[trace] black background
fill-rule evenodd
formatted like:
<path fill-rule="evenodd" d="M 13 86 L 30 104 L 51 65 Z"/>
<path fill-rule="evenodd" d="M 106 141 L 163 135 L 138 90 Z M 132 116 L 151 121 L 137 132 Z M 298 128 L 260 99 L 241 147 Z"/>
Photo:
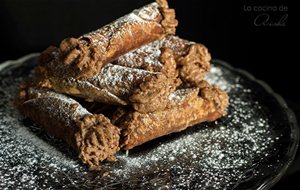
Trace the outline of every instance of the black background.
<path fill-rule="evenodd" d="M 254 21 L 258 15 L 266 13 L 270 15 L 270 20 L 274 23 L 279 21 L 281 17 L 288 14 L 289 5 L 287 0 L 272 1 L 258 0 L 229 0 L 223 1 L 211 0 L 207 1 L 191 0 L 169 0 L 170 6 L 175 8 L 179 25 L 177 33 L 180 37 L 205 44 L 209 49 L 213 57 L 227 61 L 235 67 L 247 70 L 256 77 L 265 81 L 278 93 L 282 95 L 289 105 L 299 117 L 300 109 L 299 97 L 296 92 L 298 74 L 295 64 L 295 60 L 291 60 L 291 46 L 292 42 L 288 32 L 290 26 L 289 17 L 281 24 L 285 26 L 255 26 Z M 151 0 L 39 0 L 0 0 L 0 32 L 1 36 L 0 51 L 0 62 L 10 59 L 16 59 L 31 52 L 40 52 L 50 45 L 58 45 L 61 40 L 67 37 L 80 35 L 89 31 L 94 30 L 127 13 L 151 1 Z M 290 168 L 285 176 L 273 189 L 280 189 L 280 187 L 289 186 L 300 176 L 300 160 L 298 154 L 297 160 Z M 268 10 L 256 11 L 260 7 Z M 287 7 L 283 12 L 282 6 Z M 251 10 L 244 10 L 250 7 Z"/>

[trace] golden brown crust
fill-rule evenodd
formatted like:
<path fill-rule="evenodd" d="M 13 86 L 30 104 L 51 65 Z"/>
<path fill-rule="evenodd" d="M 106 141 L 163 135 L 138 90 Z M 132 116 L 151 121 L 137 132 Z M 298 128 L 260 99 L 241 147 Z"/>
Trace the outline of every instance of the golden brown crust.
<path fill-rule="evenodd" d="M 134 11 L 97 30 L 76 38 L 67 38 L 61 42 L 59 48 L 51 46 L 41 54 L 38 66 L 35 68 L 33 78 L 29 81 L 22 84 L 16 97 L 15 104 L 22 114 L 41 125 L 50 134 L 63 140 L 79 153 L 79 158 L 93 170 L 98 169 L 101 161 L 106 160 L 116 160 L 115 153 L 121 148 L 128 150 L 153 139 L 175 132 L 181 131 L 200 122 L 213 121 L 226 114 L 226 109 L 228 105 L 228 95 L 217 87 L 211 86 L 203 80 L 205 75 L 210 69 L 210 55 L 206 47 L 200 44 L 181 39 L 174 35 L 178 22 L 175 18 L 175 10 L 169 8 L 167 0 L 156 0 L 156 3 L 152 3 Z M 68 94 L 82 98 L 77 101 L 63 94 Z M 116 104 L 117 106 L 107 105 Z"/>
<path fill-rule="evenodd" d="M 117 20 L 116 21 L 97 30 L 84 35 L 78 38 L 68 38 L 62 41 L 59 48 L 54 47 L 50 47 L 41 54 L 40 59 L 40 63 L 35 70 L 35 80 L 39 86 L 53 89 L 58 92 L 69 94 L 84 98 L 88 101 L 96 101 L 113 104 L 125 105 L 130 102 L 128 99 L 140 84 L 150 80 L 154 81 L 157 77 L 154 76 L 160 73 L 149 73 L 145 72 L 135 73 L 135 69 L 131 73 L 124 68 L 122 72 L 114 73 L 124 80 L 113 85 L 107 85 L 107 81 L 113 81 L 116 77 L 111 79 L 104 74 L 102 78 L 104 65 L 132 49 L 161 38 L 167 34 L 174 32 L 178 22 L 175 18 L 175 11 L 168 8 L 167 1 L 162 0 L 155 3 L 149 4 Z M 163 72 L 169 76 L 169 67 L 175 67 L 174 61 L 166 61 Z M 174 79 L 166 81 L 167 85 L 174 83 Z M 167 96 L 168 94 L 162 92 L 159 94 Z M 173 74 L 178 73 L 172 68 Z M 128 75 L 133 76 L 127 80 Z M 136 107 L 138 110 L 141 106 L 137 105 Z M 162 89 L 160 85 L 156 89 Z M 154 107 L 149 109 L 155 109 Z"/>
<path fill-rule="evenodd" d="M 97 30 L 84 35 L 78 38 L 68 38 L 62 41 L 58 50 L 52 50 L 58 52 L 58 58 L 55 65 L 54 70 L 64 70 L 65 74 L 60 76 L 67 76 L 78 79 L 87 79 L 97 74 L 104 65 L 112 61 L 131 50 L 139 47 L 143 45 L 161 38 L 168 34 L 174 34 L 178 23 L 175 17 L 175 11 L 168 8 L 167 1 L 161 1 L 158 3 L 152 3 L 134 11 Z M 46 51 L 44 57 L 48 57 L 50 52 Z M 51 61 L 47 59 L 41 59 L 44 61 Z"/>
<path fill-rule="evenodd" d="M 173 56 L 177 64 L 179 58 L 184 56 L 187 54 L 190 47 L 193 43 L 173 35 L 169 35 L 161 39 L 140 47 L 130 52 L 119 57 L 114 63 L 115 64 L 127 67 L 140 69 L 144 69 L 150 71 L 160 72 L 164 66 L 165 62 L 161 60 L 162 55 L 166 48 L 172 50 Z"/>
<path fill-rule="evenodd" d="M 52 76 L 55 74 L 48 74 L 49 70 L 44 69 L 43 65 L 40 65 L 37 72 L 44 73 L 46 80 L 42 79 L 39 83 L 40 86 L 51 88 L 58 92 L 69 94 L 84 98 L 88 101 L 94 101 L 119 105 L 132 105 L 137 111 L 145 113 L 146 112 L 151 112 L 157 110 L 162 110 L 166 107 L 168 96 L 180 85 L 181 81 L 177 78 L 178 74 L 174 53 L 170 48 L 162 48 L 159 52 L 157 60 L 163 65 L 159 72 L 155 72 L 134 68 L 111 64 L 107 64 L 101 69 L 100 73 L 89 79 L 85 80 L 81 80 L 70 77 L 71 78 L 63 78 L 56 76 Z"/>
<path fill-rule="evenodd" d="M 95 169 L 99 167 L 99 162 L 106 159 L 110 160 L 114 160 L 114 155 L 119 149 L 119 129 L 110 123 L 110 120 L 103 115 L 99 114 L 91 114 L 77 102 L 71 98 L 61 94 L 59 94 L 44 88 L 43 89 L 32 87 L 26 88 L 24 85 L 16 97 L 16 103 L 17 107 L 24 116 L 28 117 L 39 124 L 50 134 L 65 141 L 65 142 L 79 153 L 79 157 L 88 165 L 90 169 Z"/>
<path fill-rule="evenodd" d="M 86 80 L 82 80 L 71 78 L 62 78 L 58 76 L 52 77 L 56 72 L 47 77 L 46 80 L 41 80 L 42 86 L 46 86 L 52 88 L 56 91 L 73 95 L 84 98 L 88 101 L 95 101 L 119 105 L 126 105 L 131 104 L 138 111 L 143 113 L 158 110 L 163 110 L 168 104 L 167 98 L 180 84 L 182 79 L 186 87 L 195 87 L 199 86 L 205 75 L 208 71 L 210 67 L 209 63 L 210 55 L 205 47 L 200 44 L 195 44 L 179 38 L 175 36 L 169 36 L 162 39 L 142 47 L 121 57 L 114 64 L 108 64 L 104 66 L 98 74 L 91 78 Z M 51 72 L 51 69 L 45 69 L 44 73 Z M 52 67 L 55 62 L 47 64 Z M 152 71 L 143 70 L 146 67 Z M 178 78 L 178 71 L 181 79 Z M 43 68 L 42 64 L 39 68 Z"/>
<path fill-rule="evenodd" d="M 180 38 L 176 36 L 169 35 L 161 39 L 146 45 L 142 47 L 124 55 L 115 61 L 115 64 L 122 65 L 128 67 L 145 69 L 151 71 L 162 72 L 162 69 L 168 67 L 164 64 L 175 61 L 177 65 L 177 71 L 179 74 L 180 79 L 184 82 L 185 86 L 190 87 L 198 87 L 206 74 L 210 69 L 210 62 L 211 58 L 210 54 L 205 46 L 199 43 L 190 42 L 186 40 Z M 163 52 L 168 49 L 172 50 L 173 54 L 172 56 L 163 55 Z M 160 60 L 164 56 L 166 61 Z"/>
<path fill-rule="evenodd" d="M 160 111 L 156 111 L 151 113 L 141 113 L 134 111 L 130 111 L 114 120 L 114 123 L 122 129 L 121 136 L 122 141 L 120 146 L 124 149 L 131 149 L 134 147 L 156 138 L 175 132 L 181 131 L 192 125 L 202 122 L 209 121 L 213 121 L 226 114 L 225 110 L 228 105 L 228 98 L 225 92 L 215 87 L 207 87 L 201 90 L 201 96 L 196 96 L 192 90 L 193 95 L 183 101 L 185 103 L 180 103 L 178 102 L 176 106 L 171 106 L 171 108 Z"/>
<path fill-rule="evenodd" d="M 83 98 L 87 101 L 89 102 L 93 102 L 93 101 L 106 103 L 120 105 L 128 105 L 126 104 L 128 103 L 119 97 L 113 94 L 106 89 L 104 87 L 104 89 L 94 85 L 92 82 L 79 80 L 72 78 L 68 79 L 54 78 L 49 78 L 49 81 L 51 81 L 51 88 L 56 91 L 59 92 Z"/>
<path fill-rule="evenodd" d="M 118 105 L 131 105 L 137 110 L 141 112 L 147 112 L 157 110 L 161 110 L 165 108 L 167 98 L 171 92 L 172 92 L 181 84 L 180 80 L 176 78 L 177 72 L 174 64 L 175 62 L 171 60 L 170 62 L 166 61 L 165 67 L 162 71 L 163 73 L 143 71 L 145 70 L 126 68 L 122 68 L 122 66 L 112 65 L 109 64 L 105 66 L 99 76 L 85 81 L 74 79 L 75 78 L 66 79 L 55 77 L 49 77 L 46 81 L 50 81 L 50 85 L 45 85 L 45 82 L 40 82 L 41 86 L 46 86 L 51 88 L 58 92 L 69 94 L 83 98 L 87 101 L 94 101 Z"/>

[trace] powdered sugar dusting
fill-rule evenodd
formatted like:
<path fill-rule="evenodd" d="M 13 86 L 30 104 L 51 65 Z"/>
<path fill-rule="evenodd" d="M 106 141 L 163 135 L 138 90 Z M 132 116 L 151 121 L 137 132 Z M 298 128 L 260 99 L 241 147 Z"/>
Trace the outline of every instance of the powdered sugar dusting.
<path fill-rule="evenodd" d="M 65 107 L 69 107 L 72 105 L 78 105 L 75 107 L 77 108 L 73 110 L 68 114 L 72 114 L 74 118 L 78 116 L 82 116 L 88 114 L 90 114 L 86 109 L 81 106 L 78 102 L 71 98 L 67 96 L 53 91 L 49 91 L 41 89 L 30 88 L 29 91 L 29 93 L 35 96 L 37 98 L 29 100 L 26 102 L 31 102 L 33 101 L 38 103 L 40 98 L 47 102 L 47 101 L 50 102 L 45 104 L 52 105 L 51 102 L 55 101 L 59 101 L 59 104 L 57 105 L 53 105 L 53 107 L 48 107 L 48 109 L 53 110 L 50 112 L 55 113 L 53 112 L 58 112 L 61 110 L 66 110 L 62 108 Z M 55 107 L 58 106 L 60 107 Z"/>
<path fill-rule="evenodd" d="M 172 35 L 170 35 L 162 39 L 160 43 L 163 44 L 160 46 L 170 48 L 174 51 L 174 53 L 179 55 L 180 56 L 184 55 L 188 52 L 187 51 L 191 45 L 195 44 L 195 42 L 185 40 L 180 38 L 180 37 Z"/>
<path fill-rule="evenodd" d="M 155 71 L 159 71 L 163 66 L 163 65 L 159 60 L 161 53 L 161 49 L 160 51 L 161 46 L 161 42 L 162 41 L 158 40 L 143 46 L 124 55 L 118 58 L 116 62 L 116 64 L 128 67 L 135 68 L 144 68 L 153 67 Z"/>
<path fill-rule="evenodd" d="M 171 101 L 178 103 L 184 101 L 187 96 L 185 95 L 189 95 L 193 92 L 195 93 L 199 92 L 199 89 L 195 88 L 185 88 L 183 89 L 179 89 L 169 95 L 168 99 Z"/>
<path fill-rule="evenodd" d="M 124 166 L 120 169 L 113 171 L 118 175 L 125 177 L 135 175 L 135 173 L 142 173 L 147 174 L 148 169 L 155 173 L 163 173 L 164 175 L 171 176 L 179 173 L 180 177 L 175 179 L 176 183 L 171 182 L 166 184 L 170 189 L 195 188 L 195 179 L 199 185 L 197 188 L 209 187 L 213 189 L 227 189 L 244 180 L 248 177 L 245 173 L 245 168 L 252 168 L 254 162 L 258 162 L 268 157 L 268 149 L 273 145 L 277 138 L 274 137 L 269 129 L 269 120 L 263 117 L 262 110 L 258 102 L 249 101 L 246 97 L 251 95 L 251 91 L 244 91 L 245 87 L 239 84 L 232 84 L 228 94 L 235 94 L 242 91 L 244 93 L 238 97 L 231 96 L 229 111 L 230 114 L 220 120 L 207 125 L 202 124 L 201 128 L 188 130 L 182 135 L 166 142 L 161 143 L 154 148 L 137 155 L 133 154 L 128 157 L 122 154 L 119 158 Z M 218 84 L 218 81 L 211 80 L 212 83 Z M 224 77 L 219 69 L 219 76 Z M 254 169 L 252 175 L 257 175 Z"/>
<path fill-rule="evenodd" d="M 235 87 L 234 85 L 229 83 L 225 78 L 222 70 L 221 69 L 221 68 L 216 67 L 213 65 L 212 65 L 209 73 L 205 76 L 205 81 L 206 79 L 208 83 L 218 86 L 221 89 L 227 92 L 231 92 L 229 91 L 234 87 Z M 243 87 L 241 86 L 239 86 L 239 77 L 238 77 L 234 80 L 236 80 L 236 85 L 241 88 Z"/>
<path fill-rule="evenodd" d="M 155 2 L 150 4 L 146 6 L 145 7 L 145 8 L 138 10 L 133 11 L 134 14 L 138 15 L 138 17 L 139 17 L 146 20 L 153 20 L 157 18 L 160 14 L 159 10 L 158 9 L 159 7 L 157 3 Z"/>
<path fill-rule="evenodd" d="M 65 80 L 62 81 L 65 82 L 65 85 L 71 87 L 71 88 L 75 87 L 79 89 L 80 93 L 84 94 L 87 92 L 92 92 L 98 95 L 98 97 L 94 97 L 94 98 L 98 98 L 97 101 L 100 101 L 100 99 L 103 101 L 109 99 L 110 102 L 114 102 L 119 104 L 124 105 L 127 103 L 111 92 L 106 88 L 100 88 L 102 87 L 98 84 L 99 82 L 97 76 L 94 77 L 88 80 L 82 80 L 76 79 L 71 77 Z"/>
<path fill-rule="evenodd" d="M 144 81 L 147 77 L 156 75 L 157 73 L 156 72 L 152 72 L 140 69 L 131 68 L 118 65 L 108 64 L 102 68 L 100 73 L 94 77 L 89 80 L 90 81 L 94 84 L 95 84 L 100 88 L 106 89 L 113 94 L 118 97 L 122 97 L 130 95 L 137 86 L 138 85 Z"/>
<path fill-rule="evenodd" d="M 18 85 L 22 78 L 28 74 L 28 68 L 24 66 L 11 69 L 0 71 L 0 97 L 2 101 L 0 107 L 0 189 L 93 189 L 106 187 L 108 189 L 232 189 L 243 181 L 252 180 L 260 176 L 267 176 L 275 171 L 264 174 L 257 166 L 266 161 L 270 157 L 276 161 L 275 144 L 282 138 L 279 131 L 270 130 L 278 126 L 269 120 L 270 116 L 263 106 L 263 102 L 258 101 L 253 88 L 242 81 L 248 80 L 225 68 L 215 66 L 208 78 L 211 83 L 218 85 L 229 93 L 230 99 L 230 105 L 228 111 L 228 115 L 215 122 L 190 128 L 186 131 L 161 138 L 130 151 L 128 157 L 122 151 L 117 155 L 118 161 L 114 163 L 108 162 L 102 164 L 102 170 L 98 172 L 89 172 L 86 167 L 79 163 L 78 159 L 65 144 L 54 138 L 49 136 L 39 127 L 28 121 L 24 121 L 11 104 Z M 273 168 L 282 162 L 277 161 L 274 166 L 264 166 Z"/>
<path fill-rule="evenodd" d="M 44 134 L 41 135 L 42 130 L 35 126 L 25 127 L 21 119 L 22 118 L 15 109 L 13 105 L 13 98 L 17 91 L 18 86 L 22 78 L 11 71 L 7 71 L 3 76 L 1 72 L 0 74 L 1 79 L 0 86 L 0 95 L 1 99 L 0 114 L 0 181 L 0 189 L 37 189 L 49 187 L 52 184 L 59 184 L 64 180 L 56 178 L 68 171 L 78 172 L 83 169 L 83 168 L 76 159 L 72 159 L 63 152 L 57 149 L 53 146 L 49 144 L 49 139 L 53 139 L 58 144 L 63 144 Z M 63 177 L 66 182 L 68 177 Z"/>
<path fill-rule="evenodd" d="M 158 4 L 156 3 L 152 3 L 150 4 L 145 6 L 139 9 L 137 9 L 130 13 L 124 16 L 119 18 L 113 22 L 97 30 L 84 35 L 81 37 L 90 39 L 92 43 L 102 49 L 103 52 L 105 52 L 107 47 L 109 44 L 111 39 L 118 39 L 113 37 L 113 36 L 118 37 L 123 35 L 124 34 L 133 33 L 132 28 L 127 26 L 148 22 L 156 22 L 156 19 L 160 16 L 160 12 L 158 8 Z M 128 27 L 123 27 L 126 26 Z"/>
<path fill-rule="evenodd" d="M 188 49 L 190 45 L 194 44 L 194 42 L 190 42 L 182 39 L 176 36 L 169 35 L 161 39 L 155 41 L 151 43 L 147 44 L 128 53 L 118 58 L 115 62 L 116 64 L 124 66 L 133 68 L 137 68 L 150 69 L 155 71 L 159 71 L 162 69 L 163 65 L 160 61 L 161 52 L 161 48 L 168 48 L 172 49 L 177 56 L 181 56 L 185 54 Z"/>

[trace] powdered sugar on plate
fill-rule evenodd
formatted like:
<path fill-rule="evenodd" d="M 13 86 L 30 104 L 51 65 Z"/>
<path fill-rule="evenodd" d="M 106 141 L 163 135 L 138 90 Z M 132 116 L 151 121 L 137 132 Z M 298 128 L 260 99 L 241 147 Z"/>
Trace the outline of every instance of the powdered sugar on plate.
<path fill-rule="evenodd" d="M 230 105 L 228 111 L 228 115 L 215 122 L 198 125 L 180 133 L 170 135 L 145 144 L 130 151 L 127 157 L 124 151 L 117 154 L 118 162 L 106 162 L 102 164 L 102 169 L 97 172 L 89 172 L 85 166 L 81 164 L 76 155 L 62 142 L 48 135 L 36 125 L 20 116 L 13 106 L 12 102 L 20 81 L 29 73 L 35 58 L 26 60 L 25 64 L 0 71 L 0 101 L 0 189 L 7 189 L 128 189 L 231 189 L 244 182 L 266 175 L 257 167 L 263 164 L 267 167 L 273 167 L 265 164 L 270 157 L 274 157 L 275 145 L 282 136 L 272 130 L 276 126 L 270 120 L 270 113 L 263 107 L 256 94 L 255 89 L 245 83 L 248 79 L 234 73 L 228 69 L 219 65 L 213 66 L 211 72 L 206 78 L 209 82 L 219 86 L 228 92 L 230 97 Z"/>

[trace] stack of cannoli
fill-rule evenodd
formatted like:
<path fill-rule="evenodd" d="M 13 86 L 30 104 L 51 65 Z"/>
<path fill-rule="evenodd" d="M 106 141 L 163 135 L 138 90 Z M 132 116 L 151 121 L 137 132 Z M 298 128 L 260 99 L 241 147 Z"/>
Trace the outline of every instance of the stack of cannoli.
<path fill-rule="evenodd" d="M 157 1 L 134 11 L 97 30 L 76 38 L 68 38 L 62 41 L 59 47 L 49 47 L 40 56 L 39 62 L 29 80 L 23 82 L 16 97 L 15 104 L 22 114 L 36 122 L 50 134 L 65 141 L 71 147 L 78 152 L 80 159 L 92 169 L 98 169 L 102 160 L 115 160 L 115 153 L 121 149 L 128 150 L 151 140 L 174 132 L 178 132 L 201 122 L 211 122 L 225 115 L 228 104 L 228 97 L 226 93 L 217 87 L 209 84 L 203 79 L 210 68 L 210 54 L 204 45 L 182 39 L 174 34 L 178 23 L 175 17 L 175 11 L 170 9 L 166 0 L 157 0 Z"/>

